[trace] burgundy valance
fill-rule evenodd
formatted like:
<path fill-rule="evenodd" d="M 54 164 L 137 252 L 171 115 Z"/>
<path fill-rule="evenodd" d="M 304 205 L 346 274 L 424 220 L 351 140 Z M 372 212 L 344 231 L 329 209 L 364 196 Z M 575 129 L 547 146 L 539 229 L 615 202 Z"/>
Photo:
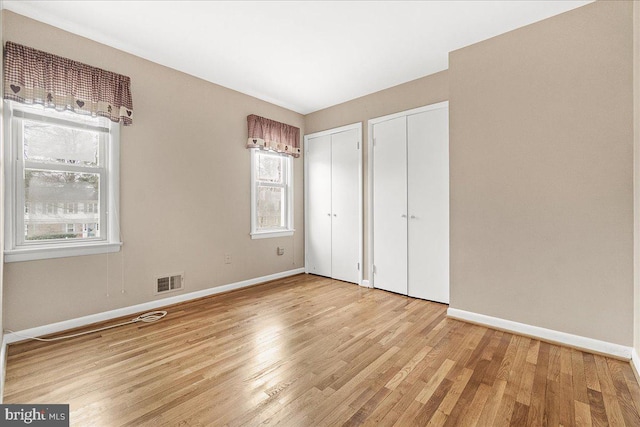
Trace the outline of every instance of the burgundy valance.
<path fill-rule="evenodd" d="M 300 157 L 300 129 L 296 127 L 255 115 L 247 115 L 248 129 L 248 135 L 247 148 L 259 148 L 271 150 L 281 153 L 288 154 L 296 157 Z"/>
<path fill-rule="evenodd" d="M 129 77 L 84 64 L 79 62 L 11 42 L 5 44 L 4 98 L 26 104 L 39 104 L 49 108 L 106 117 L 115 122 L 121 122 L 125 125 L 132 124 L 133 109 Z"/>

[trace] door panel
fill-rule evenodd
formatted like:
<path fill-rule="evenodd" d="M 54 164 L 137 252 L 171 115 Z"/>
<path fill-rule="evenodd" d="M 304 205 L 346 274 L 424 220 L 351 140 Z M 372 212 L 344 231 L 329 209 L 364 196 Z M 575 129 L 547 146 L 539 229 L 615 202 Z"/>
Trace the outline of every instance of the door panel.
<path fill-rule="evenodd" d="M 449 189 L 448 108 L 444 107 L 409 116 L 407 122 L 408 146 L 408 249 L 408 295 L 449 304 Z"/>
<path fill-rule="evenodd" d="M 332 277 L 337 279 L 355 283 L 359 281 L 358 267 L 359 257 L 359 237 L 360 233 L 359 210 L 359 162 L 360 150 L 358 149 L 359 133 L 355 128 L 348 131 L 332 134 L 332 230 L 331 234 L 332 244 Z"/>
<path fill-rule="evenodd" d="M 306 256 L 307 260 L 309 273 L 331 277 L 332 272 L 331 263 L 331 145 L 331 135 L 308 139 L 306 151 L 308 171 L 307 175 L 308 183 L 307 205 L 308 213 L 306 226 L 308 230 L 307 236 L 308 240 L 307 245 L 308 252 Z"/>
<path fill-rule="evenodd" d="M 406 137 L 406 116 L 378 123 L 373 125 L 373 134 L 374 140 L 373 157 L 373 186 L 373 263 L 375 267 L 373 278 L 373 287 L 407 295 L 407 191 L 406 182 L 407 178 Z"/>

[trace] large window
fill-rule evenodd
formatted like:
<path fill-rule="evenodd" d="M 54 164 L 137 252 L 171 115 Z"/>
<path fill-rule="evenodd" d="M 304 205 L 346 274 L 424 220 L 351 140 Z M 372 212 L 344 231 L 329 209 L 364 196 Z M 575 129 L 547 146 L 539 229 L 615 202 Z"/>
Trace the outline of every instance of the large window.
<path fill-rule="evenodd" d="M 287 236 L 293 234 L 293 221 L 292 156 L 256 149 L 251 149 L 252 167 L 252 228 L 251 232 L 252 238 Z"/>
<path fill-rule="evenodd" d="M 7 261 L 17 261 L 119 251 L 119 230 L 117 218 L 118 184 L 118 137 L 119 125 L 101 117 L 92 117 L 69 112 L 58 112 L 9 102 L 7 106 L 7 142 L 5 151 L 6 169 L 6 212 L 5 253 Z"/>

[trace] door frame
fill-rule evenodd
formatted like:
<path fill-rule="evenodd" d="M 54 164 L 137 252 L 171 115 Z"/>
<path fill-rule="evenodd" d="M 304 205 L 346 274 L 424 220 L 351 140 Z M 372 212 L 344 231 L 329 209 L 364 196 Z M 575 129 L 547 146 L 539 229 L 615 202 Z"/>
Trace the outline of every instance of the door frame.
<path fill-rule="evenodd" d="M 364 268 L 363 261 L 363 252 L 364 226 L 363 221 L 364 217 L 363 210 L 363 153 L 362 122 L 358 122 L 352 124 L 304 135 L 303 156 L 304 154 L 304 194 L 305 248 L 305 273 L 309 273 L 307 259 L 309 238 L 308 233 L 308 186 L 309 181 L 308 174 L 308 168 L 307 143 L 309 139 L 330 135 L 352 130 L 357 130 L 358 136 L 358 148 L 359 153 L 358 168 L 358 207 L 358 225 L 359 229 L 358 236 L 358 245 L 359 249 L 358 258 L 358 285 L 363 285 L 363 272 Z"/>
<path fill-rule="evenodd" d="M 367 123 L 368 135 L 368 158 L 367 165 L 368 187 L 368 195 L 367 218 L 368 225 L 367 229 L 368 243 L 368 263 L 367 268 L 369 281 L 368 282 L 370 287 L 375 289 L 375 280 L 373 271 L 374 259 L 374 235 L 373 231 L 374 221 L 373 205 L 374 185 L 375 185 L 373 173 L 374 155 L 373 144 L 374 146 L 373 127 L 375 124 L 401 117 L 406 117 L 417 114 L 436 109 L 444 108 L 449 106 L 449 100 L 432 104 L 379 117 L 369 119 Z"/>

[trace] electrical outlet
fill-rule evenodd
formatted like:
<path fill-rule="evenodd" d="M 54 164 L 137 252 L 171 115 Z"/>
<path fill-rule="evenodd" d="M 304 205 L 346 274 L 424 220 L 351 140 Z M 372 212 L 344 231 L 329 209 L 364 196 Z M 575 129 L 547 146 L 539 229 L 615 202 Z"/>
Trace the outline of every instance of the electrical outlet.
<path fill-rule="evenodd" d="M 232 262 L 232 256 L 229 254 L 225 254 L 224 257 L 224 263 L 227 264 L 231 264 Z"/>
<path fill-rule="evenodd" d="M 284 255 L 285 251 L 285 248 L 282 247 L 278 247 L 277 250 L 277 255 L 279 256 Z"/>

